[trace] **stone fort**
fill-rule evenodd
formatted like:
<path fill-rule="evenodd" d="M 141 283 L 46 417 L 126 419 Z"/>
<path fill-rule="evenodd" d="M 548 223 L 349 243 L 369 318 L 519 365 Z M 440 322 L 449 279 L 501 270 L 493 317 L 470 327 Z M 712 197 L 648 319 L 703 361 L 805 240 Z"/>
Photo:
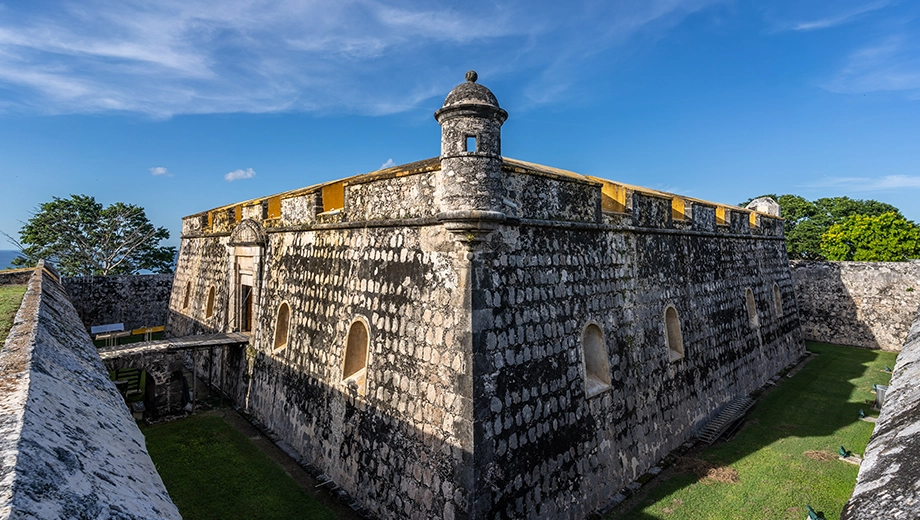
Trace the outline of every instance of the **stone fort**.
<path fill-rule="evenodd" d="M 179 258 L 166 323 L 168 337 L 218 333 L 243 333 L 246 342 L 195 361 L 198 368 L 221 365 L 222 385 L 231 398 L 376 517 L 458 519 L 527 518 L 581 518 L 607 504 L 612 496 L 694 435 L 729 402 L 756 389 L 805 352 L 781 220 L 769 204 L 760 211 L 707 202 L 502 157 L 501 128 L 508 115 L 472 70 L 434 115 L 442 129 L 439 157 L 201 212 L 184 218 Z"/>

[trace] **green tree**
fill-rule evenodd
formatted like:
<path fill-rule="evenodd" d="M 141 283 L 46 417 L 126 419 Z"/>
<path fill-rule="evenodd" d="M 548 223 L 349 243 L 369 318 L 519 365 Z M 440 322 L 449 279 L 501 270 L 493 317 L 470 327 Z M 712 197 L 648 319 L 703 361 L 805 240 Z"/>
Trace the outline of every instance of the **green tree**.
<path fill-rule="evenodd" d="M 847 197 L 820 198 L 812 202 L 798 195 L 786 194 L 777 197 L 773 195 L 763 195 L 773 198 L 780 205 L 784 224 L 784 234 L 786 238 L 789 259 L 821 260 L 826 258 L 821 246 L 824 233 L 832 226 L 853 215 L 877 216 L 887 213 L 894 213 L 898 216 L 903 217 L 897 208 L 889 204 L 874 200 L 851 199 Z M 750 200 L 740 205 L 745 207 Z"/>
<path fill-rule="evenodd" d="M 66 199 L 56 197 L 50 202 L 42 203 L 37 212 L 21 227 L 19 245 L 23 256 L 16 258 L 12 264 L 24 266 L 33 265 L 41 258 L 50 259 L 64 276 L 128 274 L 134 274 L 141 270 L 157 272 L 172 272 L 175 247 L 159 246 L 160 241 L 170 238 L 167 228 L 152 226 L 142 207 L 120 202 L 105 207 L 92 197 L 81 195 L 72 195 Z"/>
<path fill-rule="evenodd" d="M 828 260 L 864 261 L 902 261 L 920 258 L 920 227 L 895 212 L 887 212 L 880 215 L 852 215 L 829 227 L 823 235 L 821 243 L 821 251 Z"/>

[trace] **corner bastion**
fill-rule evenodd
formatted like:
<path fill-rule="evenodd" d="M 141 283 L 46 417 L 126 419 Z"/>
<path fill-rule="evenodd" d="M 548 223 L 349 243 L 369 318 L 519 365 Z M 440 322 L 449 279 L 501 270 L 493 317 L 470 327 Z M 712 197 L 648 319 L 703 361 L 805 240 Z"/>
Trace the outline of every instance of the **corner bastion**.
<path fill-rule="evenodd" d="M 107 373 L 91 341 L 59 282 L 57 274 L 41 262 L 29 278 L 28 289 L 0 356 L 0 518 L 180 519 L 180 515 L 172 502 L 146 450 L 144 438 Z"/>
<path fill-rule="evenodd" d="M 441 156 L 362 175 L 224 206 L 185 217 L 166 330 L 168 336 L 228 332 L 248 335 L 248 345 L 223 351 L 199 367 L 227 367 L 225 392 L 373 515 L 383 518 L 495 519 L 500 518 L 580 518 L 605 507 L 618 492 L 691 437 L 733 399 L 753 391 L 805 352 L 780 217 L 775 215 L 667 193 L 501 156 L 501 127 L 508 115 L 472 72 L 434 115 L 441 127 Z"/>

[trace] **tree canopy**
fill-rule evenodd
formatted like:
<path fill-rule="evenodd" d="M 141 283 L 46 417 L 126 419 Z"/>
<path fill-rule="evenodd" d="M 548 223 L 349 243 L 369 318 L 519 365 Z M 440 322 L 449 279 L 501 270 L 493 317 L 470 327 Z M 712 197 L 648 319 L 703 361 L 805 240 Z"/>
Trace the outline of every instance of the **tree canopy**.
<path fill-rule="evenodd" d="M 855 215 L 876 217 L 888 213 L 904 219 L 898 208 L 886 203 L 874 200 L 852 199 L 848 197 L 839 197 L 821 198 L 811 202 L 799 195 L 787 194 L 779 196 L 769 194 L 761 196 L 774 198 L 781 207 L 788 254 L 790 259 L 822 260 L 827 258 L 822 248 L 822 237 L 831 227 Z M 740 205 L 745 207 L 753 198 Z"/>
<path fill-rule="evenodd" d="M 821 251 L 828 260 L 864 261 L 902 261 L 920 258 L 920 227 L 894 212 L 887 212 L 877 216 L 863 215 L 852 215 L 829 227 L 823 235 L 821 246 Z"/>
<path fill-rule="evenodd" d="M 135 274 L 141 270 L 165 273 L 172 272 L 175 253 L 175 247 L 159 246 L 160 241 L 170 238 L 166 227 L 155 227 L 149 221 L 142 207 L 118 202 L 105 207 L 92 197 L 83 195 L 73 195 L 65 199 L 54 197 L 52 201 L 41 204 L 38 211 L 21 227 L 19 245 L 23 256 L 16 258 L 12 264 L 21 266 L 34 265 L 40 257 L 54 262 L 58 270 L 65 276 Z"/>

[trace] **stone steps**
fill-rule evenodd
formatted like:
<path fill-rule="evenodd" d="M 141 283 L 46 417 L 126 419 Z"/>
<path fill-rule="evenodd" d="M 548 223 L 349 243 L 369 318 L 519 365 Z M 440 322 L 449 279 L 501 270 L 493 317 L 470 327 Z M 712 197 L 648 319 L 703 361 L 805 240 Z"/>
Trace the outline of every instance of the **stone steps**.
<path fill-rule="evenodd" d="M 756 402 L 748 396 L 741 396 L 733 400 L 720 411 L 718 415 L 703 428 L 697 435 L 698 440 L 707 444 L 711 444 L 721 436 L 729 427 L 746 413 Z"/>

